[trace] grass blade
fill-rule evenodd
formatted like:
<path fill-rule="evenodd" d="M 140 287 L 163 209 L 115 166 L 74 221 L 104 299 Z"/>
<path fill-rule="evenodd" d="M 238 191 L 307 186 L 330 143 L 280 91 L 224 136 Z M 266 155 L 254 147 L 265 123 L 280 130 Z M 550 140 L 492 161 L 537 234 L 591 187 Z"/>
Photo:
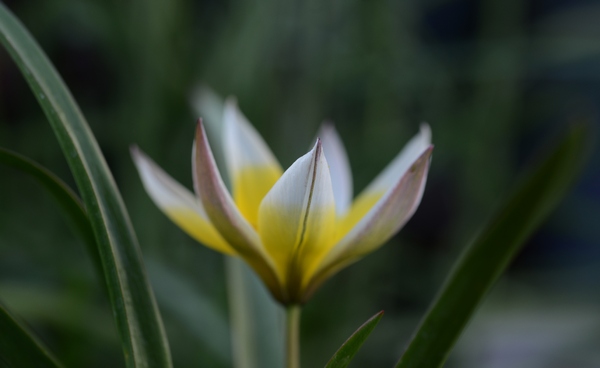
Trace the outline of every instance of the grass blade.
<path fill-rule="evenodd" d="M 379 322 L 385 312 L 381 311 L 368 320 L 362 325 L 347 339 L 330 360 L 324 368 L 344 368 L 348 366 L 355 355 Z"/>
<path fill-rule="evenodd" d="M 0 148 L 0 163 L 10 166 L 27 174 L 36 179 L 56 200 L 61 207 L 63 211 L 68 217 L 70 224 L 88 245 L 95 248 L 95 241 L 93 231 L 90 225 L 87 214 L 79 197 L 74 193 L 70 187 L 54 174 L 36 162 L 22 155 L 7 149 Z"/>
<path fill-rule="evenodd" d="M 4 5 L 0 3 L 0 39 L 23 74 L 43 109 L 56 135 L 75 178 L 89 216 L 103 265 L 105 279 L 123 347 L 127 367 L 171 367 L 171 358 L 162 322 L 144 267 L 139 246 L 120 195 L 96 141 L 76 103 L 55 69 L 32 37 L 24 27 Z"/>
<path fill-rule="evenodd" d="M 417 330 L 406 351 L 395 367 L 400 368 L 425 368 L 442 367 L 455 342 L 466 324 L 485 295 L 527 239 L 545 219 L 563 197 L 579 172 L 587 149 L 586 138 L 589 134 L 588 129 L 581 125 L 574 127 L 560 143 L 537 167 L 533 168 L 516 189 L 488 225 L 462 255 Z"/>
<path fill-rule="evenodd" d="M 100 280 L 103 278 L 102 265 L 96 244 L 93 231 L 86 212 L 81 200 L 75 192 L 65 183 L 53 173 L 36 162 L 22 155 L 7 149 L 0 148 L 0 163 L 10 166 L 23 172 L 29 175 L 35 179 L 52 195 L 59 205 L 66 216 L 69 224 L 76 234 L 79 235 L 84 242 L 91 257 Z"/>
<path fill-rule="evenodd" d="M 229 337 L 229 328 L 225 314 L 219 308 L 214 301 L 195 288 L 181 275 L 158 260 L 147 259 L 146 263 L 159 305 L 164 312 L 173 315 L 179 324 L 179 328 L 186 329 L 200 343 L 209 350 L 226 366 L 231 366 L 231 353 Z"/>
<path fill-rule="evenodd" d="M 25 325 L 20 322 L 6 310 L 2 304 L 0 304 L 0 365 L 14 368 L 23 367 L 54 368 L 63 367 L 52 355 L 49 351 L 28 329 Z"/>
<path fill-rule="evenodd" d="M 278 368 L 283 366 L 284 358 L 283 354 L 284 348 L 283 329 L 284 311 L 271 297 L 259 278 L 254 273 L 241 259 L 228 256 L 225 260 L 229 301 L 230 319 L 233 359 L 233 368 Z"/>

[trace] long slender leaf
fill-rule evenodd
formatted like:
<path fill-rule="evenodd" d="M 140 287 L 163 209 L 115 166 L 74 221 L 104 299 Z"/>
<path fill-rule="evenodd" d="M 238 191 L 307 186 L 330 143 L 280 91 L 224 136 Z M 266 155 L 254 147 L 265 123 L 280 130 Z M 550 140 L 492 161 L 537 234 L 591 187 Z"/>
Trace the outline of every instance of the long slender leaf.
<path fill-rule="evenodd" d="M 284 318 L 284 312 L 280 306 L 276 304 L 265 287 L 253 271 L 240 258 L 227 257 L 225 261 L 230 310 L 230 319 L 234 361 L 234 368 L 277 368 L 283 366 L 283 333 L 282 322 Z"/>
<path fill-rule="evenodd" d="M 120 347 L 120 342 L 112 323 L 112 313 L 104 308 L 103 303 L 94 306 L 89 303 L 89 296 L 75 293 L 70 290 L 64 290 L 59 287 L 53 288 L 46 285 L 36 285 L 26 281 L 8 281 L 0 283 L 0 295 L 5 302 L 5 308 L 10 311 L 16 311 L 21 320 L 30 321 L 59 330 L 63 333 L 73 336 L 81 336 L 94 341 L 94 344 L 112 349 Z"/>
<path fill-rule="evenodd" d="M 459 335 L 481 301 L 517 252 L 529 237 L 540 225 L 564 196 L 580 169 L 588 146 L 586 139 L 588 132 L 584 125 L 574 127 L 562 141 L 537 167 L 533 168 L 512 194 L 488 225 L 462 255 L 417 330 L 406 351 L 395 367 L 400 368 L 430 368 L 442 366 Z"/>
<path fill-rule="evenodd" d="M 330 360 L 324 368 L 344 368 L 348 366 L 355 355 L 371 333 L 379 322 L 385 312 L 381 311 L 368 320 L 362 325 L 347 339 Z"/>
<path fill-rule="evenodd" d="M 67 184 L 50 171 L 34 161 L 22 155 L 7 149 L 0 148 L 0 163 L 10 166 L 30 175 L 46 188 L 49 192 L 57 201 L 68 218 L 71 225 L 87 244 L 95 247 L 95 241 L 93 231 L 86 212 L 80 199 Z"/>
<path fill-rule="evenodd" d="M 123 346 L 127 367 L 171 367 L 171 359 L 162 321 L 146 275 L 138 243 L 120 195 L 96 141 L 85 119 L 64 83 L 43 52 L 21 23 L 14 17 L 4 5 L 0 5 L 0 40 L 7 49 L 25 77 L 47 117 L 56 135 L 75 178 L 90 219 L 103 265 L 105 279 Z"/>
<path fill-rule="evenodd" d="M 157 260 L 147 259 L 146 263 L 158 302 L 162 310 L 169 313 L 175 317 L 180 327 L 185 329 L 212 352 L 224 365 L 231 366 L 231 352 L 229 338 L 229 328 L 225 313 L 221 312 L 214 302 L 191 285 L 187 280 L 172 269 Z"/>
<path fill-rule="evenodd" d="M 27 327 L 13 316 L 0 303 L 0 365 L 13 368 L 27 367 L 50 368 L 60 368 L 62 366 L 43 344 L 31 333 Z"/>
<path fill-rule="evenodd" d="M 22 155 L 7 149 L 0 148 L 0 163 L 10 166 L 27 174 L 36 179 L 54 198 L 60 206 L 70 225 L 77 235 L 79 235 L 84 242 L 91 257 L 101 281 L 103 277 L 102 264 L 98 250 L 96 246 L 94 235 L 88 216 L 78 195 L 65 183 L 58 177 L 50 171 L 36 162 Z"/>

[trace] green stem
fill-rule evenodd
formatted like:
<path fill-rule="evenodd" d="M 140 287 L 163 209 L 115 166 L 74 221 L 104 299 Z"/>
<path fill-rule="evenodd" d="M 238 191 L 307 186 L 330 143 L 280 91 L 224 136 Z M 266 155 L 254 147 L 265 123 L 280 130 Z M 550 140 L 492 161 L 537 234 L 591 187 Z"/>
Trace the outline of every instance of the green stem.
<path fill-rule="evenodd" d="M 300 368 L 300 325 L 301 305 L 291 305 L 286 308 L 286 351 L 287 368 Z"/>

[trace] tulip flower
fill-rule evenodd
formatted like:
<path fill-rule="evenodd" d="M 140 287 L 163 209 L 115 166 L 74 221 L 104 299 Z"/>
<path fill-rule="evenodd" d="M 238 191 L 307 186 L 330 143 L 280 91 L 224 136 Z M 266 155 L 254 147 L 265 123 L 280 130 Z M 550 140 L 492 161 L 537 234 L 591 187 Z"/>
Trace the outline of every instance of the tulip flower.
<path fill-rule="evenodd" d="M 419 205 L 424 189 L 432 151 L 430 128 L 426 124 L 422 125 L 419 132 L 377 178 L 352 200 L 352 179 L 346 153 L 339 137 L 332 125 L 324 124 L 312 149 L 293 163 L 285 172 L 260 136 L 238 109 L 234 100 L 228 100 L 225 105 L 223 120 L 223 142 L 226 166 L 231 182 L 231 194 L 227 189 L 216 166 L 202 123 L 198 123 L 192 157 L 192 168 L 195 194 L 180 185 L 137 148 L 132 148 L 132 154 L 146 191 L 161 210 L 175 223 L 196 240 L 217 251 L 243 258 L 261 278 L 275 299 L 285 305 L 304 304 L 323 282 L 340 270 L 381 246 L 409 220 Z"/>

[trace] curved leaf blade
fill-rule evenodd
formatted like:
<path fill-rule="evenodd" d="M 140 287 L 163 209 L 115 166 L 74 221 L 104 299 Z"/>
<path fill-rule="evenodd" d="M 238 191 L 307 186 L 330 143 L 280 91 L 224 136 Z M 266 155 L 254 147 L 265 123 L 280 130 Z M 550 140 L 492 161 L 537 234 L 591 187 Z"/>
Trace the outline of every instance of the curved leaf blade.
<path fill-rule="evenodd" d="M 56 368 L 61 368 L 62 366 L 44 345 L 35 335 L 31 333 L 27 327 L 13 316 L 0 303 L 0 365 L 14 368 L 23 367 Z"/>
<path fill-rule="evenodd" d="M 69 224 L 77 235 L 79 235 L 84 242 L 91 257 L 100 280 L 103 278 L 102 265 L 96 244 L 93 231 L 86 211 L 78 195 L 65 183 L 53 173 L 36 162 L 24 156 L 10 150 L 0 147 L 0 162 L 28 174 L 35 179 L 52 195 L 59 205 L 66 216 Z"/>
<path fill-rule="evenodd" d="M 404 354 L 395 368 L 430 368 L 442 366 L 457 339 L 478 305 L 524 243 L 541 224 L 564 196 L 579 172 L 587 152 L 588 145 L 586 140 L 589 133 L 585 126 L 581 125 L 572 128 L 568 134 L 544 160 L 527 175 L 486 227 L 469 247 L 463 252 L 417 330 Z"/>
<path fill-rule="evenodd" d="M 163 311 L 172 315 L 178 323 L 178 328 L 186 329 L 196 340 L 214 354 L 215 358 L 219 359 L 225 366 L 231 366 L 231 354 L 228 322 L 225 314 L 221 311 L 216 303 L 201 291 L 196 289 L 182 276 L 168 266 L 155 259 L 148 259 L 146 263 L 159 305 Z"/>
<path fill-rule="evenodd" d="M 344 368 L 348 366 L 355 355 L 371 333 L 379 322 L 385 311 L 381 311 L 368 320 L 362 325 L 347 339 L 330 360 L 324 368 Z"/>
<path fill-rule="evenodd" d="M 61 207 L 64 213 L 67 215 L 71 225 L 87 244 L 95 248 L 95 241 L 93 231 L 90 225 L 87 214 L 80 199 L 72 189 L 58 177 L 50 171 L 36 162 L 22 155 L 7 149 L 0 147 L 0 163 L 4 164 L 19 170 L 29 175 L 37 180 L 56 200 Z"/>
<path fill-rule="evenodd" d="M 0 3 L 0 40 L 22 72 L 43 109 L 56 135 L 75 178 L 89 216 L 101 258 L 112 307 L 123 346 L 127 367 L 172 367 L 171 358 L 161 318 L 144 267 L 138 243 L 118 190 L 97 143 L 76 103 L 53 66 L 29 33 L 4 5 Z"/>

